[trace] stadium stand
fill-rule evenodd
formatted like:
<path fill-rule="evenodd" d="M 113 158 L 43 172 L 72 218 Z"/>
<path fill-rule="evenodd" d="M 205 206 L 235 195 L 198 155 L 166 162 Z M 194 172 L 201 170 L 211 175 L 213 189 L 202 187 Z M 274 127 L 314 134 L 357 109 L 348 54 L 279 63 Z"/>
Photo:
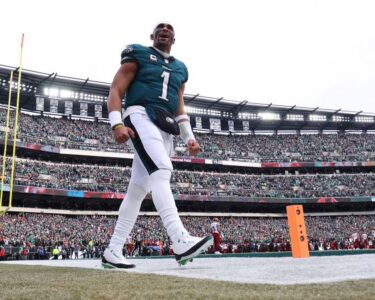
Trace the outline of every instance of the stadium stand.
<path fill-rule="evenodd" d="M 294 134 L 272 135 L 225 135 L 196 133 L 203 151 L 198 156 L 207 158 L 225 160 L 240 160 L 260 162 L 322 161 L 350 161 L 354 162 L 373 161 L 375 156 L 375 134 L 314 134 L 298 135 Z M 78 120 L 63 118 L 34 116 L 23 113 L 19 119 L 19 131 L 18 136 L 22 142 L 53 146 L 65 148 L 98 151 L 114 151 L 132 153 L 131 148 L 127 145 L 116 145 L 108 129 L 108 123 Z M 6 112 L 4 108 L 0 110 L 0 126 L 5 126 Z M 182 141 L 177 140 L 177 149 L 183 148 Z"/>
<path fill-rule="evenodd" d="M 79 248 L 80 253 L 84 253 L 91 258 L 99 257 L 108 242 L 116 220 L 113 216 L 70 216 L 47 214 L 26 213 L 21 215 L 9 214 L 2 218 L 2 229 L 0 233 L 0 246 L 4 246 L 7 256 L 14 256 L 18 258 L 41 259 L 51 257 L 52 249 L 56 246 L 66 250 L 66 258 L 74 258 L 74 248 Z M 285 218 L 276 218 L 264 217 L 258 218 L 236 217 L 221 218 L 223 240 L 222 247 L 224 253 L 270 252 L 290 251 L 287 221 Z M 366 216 L 306 217 L 306 222 L 309 234 L 309 246 L 311 250 L 374 249 L 375 216 Z M 133 248 L 136 234 L 141 230 L 144 243 L 142 255 L 161 255 L 161 252 L 170 254 L 168 237 L 162 225 L 159 217 L 151 216 L 140 216 L 132 233 L 128 255 L 132 254 L 131 246 Z M 210 233 L 210 217 L 193 217 L 181 217 L 188 230 L 199 236 Z M 152 246 L 152 249 L 159 247 L 157 251 L 149 251 Z"/>
<path fill-rule="evenodd" d="M 258 175 L 212 172 L 177 170 L 173 173 L 172 187 L 174 194 L 195 195 L 226 196 L 257 197 L 300 198 L 329 197 L 374 196 L 375 174 L 371 173 L 335 174 L 273 175 Z M 130 175 L 131 169 L 130 167 L 83 164 L 60 163 L 20 158 L 17 161 L 17 166 L 14 181 L 16 185 L 40 187 L 56 189 L 75 190 L 99 192 L 110 192 L 125 193 Z M 7 173 L 10 173 L 11 159 L 8 158 Z M 9 176 L 4 182 L 9 184 Z"/>
<path fill-rule="evenodd" d="M 375 222 L 374 215 L 375 120 L 373 114 L 253 103 L 210 98 L 197 95 L 185 95 L 185 102 L 189 111 L 193 128 L 203 150 L 197 158 L 187 157 L 184 146 L 178 138 L 175 142 L 174 172 L 172 186 L 178 208 L 189 215 L 182 219 L 191 233 L 198 235 L 208 233 L 212 215 L 220 215 L 223 231 L 223 252 L 290 251 L 285 214 L 285 206 L 292 203 L 303 204 L 307 213 L 314 212 L 318 214 L 306 218 L 310 250 L 359 249 L 373 249 Z M 0 217 L 0 259 L 15 258 L 19 259 L 48 258 L 56 246 L 64 257 L 74 257 L 76 252 L 85 257 L 99 257 L 113 229 L 115 219 L 113 215 L 126 191 L 131 169 L 132 151 L 128 145 L 117 145 L 112 138 L 107 119 L 105 100 L 109 88 L 109 84 L 25 70 L 21 91 L 21 106 L 19 118 L 13 204 L 19 209 Z M 170 254 L 169 242 L 158 217 L 153 215 L 154 208 L 149 195 L 142 206 L 143 215 L 139 217 L 135 230 L 145 229 L 143 255 Z M 3 153 L 6 122 L 9 72 L 13 68 L 0 65 L 0 149 Z M 11 158 L 7 157 L 4 192 L 5 200 L 9 195 Z M 56 211 L 52 214 L 51 209 L 79 210 L 75 216 Z M 41 209 L 44 213 L 28 212 L 30 207 Z M 10 128 L 14 127 L 14 108 L 12 108 Z M 246 215 L 251 212 L 260 214 L 255 217 Z M 128 254 L 133 254 L 129 245 Z"/>

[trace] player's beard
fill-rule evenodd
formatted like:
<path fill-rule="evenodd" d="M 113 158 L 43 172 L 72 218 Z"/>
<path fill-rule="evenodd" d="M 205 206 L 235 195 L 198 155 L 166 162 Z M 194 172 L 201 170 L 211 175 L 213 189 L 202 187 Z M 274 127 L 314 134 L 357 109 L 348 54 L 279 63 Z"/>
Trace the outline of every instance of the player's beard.
<path fill-rule="evenodd" d="M 160 50 L 165 52 L 169 52 L 172 46 L 174 38 L 174 36 L 172 35 L 167 38 L 160 37 L 160 35 L 159 33 L 156 37 L 155 41 L 154 46 Z"/>
<path fill-rule="evenodd" d="M 160 43 L 156 43 L 155 46 L 158 49 L 164 52 L 168 52 L 168 54 L 171 48 L 171 43 L 167 43 L 161 42 Z"/>

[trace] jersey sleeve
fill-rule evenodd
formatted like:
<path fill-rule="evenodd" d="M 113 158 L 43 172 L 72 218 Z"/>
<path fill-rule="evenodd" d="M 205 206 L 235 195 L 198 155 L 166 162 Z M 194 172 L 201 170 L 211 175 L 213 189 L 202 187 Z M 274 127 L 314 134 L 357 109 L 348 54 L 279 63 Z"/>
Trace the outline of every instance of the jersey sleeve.
<path fill-rule="evenodd" d="M 131 45 L 127 45 L 121 54 L 121 64 L 123 64 L 127 62 L 138 62 L 137 56 L 139 55 L 139 46 L 136 44 L 129 44 Z"/>
<path fill-rule="evenodd" d="M 183 64 L 184 72 L 184 78 L 182 82 L 185 83 L 188 81 L 189 75 L 188 70 L 185 64 Z"/>

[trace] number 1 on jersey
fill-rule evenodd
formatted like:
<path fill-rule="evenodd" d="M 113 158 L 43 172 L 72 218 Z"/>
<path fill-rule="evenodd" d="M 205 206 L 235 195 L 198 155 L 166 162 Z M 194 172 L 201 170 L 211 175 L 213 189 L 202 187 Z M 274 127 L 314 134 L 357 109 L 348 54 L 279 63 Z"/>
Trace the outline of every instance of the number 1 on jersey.
<path fill-rule="evenodd" d="M 163 83 L 162 94 L 159 98 L 166 101 L 169 101 L 167 97 L 168 87 L 169 80 L 170 74 L 169 72 L 163 71 L 163 74 L 162 72 L 161 76 L 163 79 Z"/>

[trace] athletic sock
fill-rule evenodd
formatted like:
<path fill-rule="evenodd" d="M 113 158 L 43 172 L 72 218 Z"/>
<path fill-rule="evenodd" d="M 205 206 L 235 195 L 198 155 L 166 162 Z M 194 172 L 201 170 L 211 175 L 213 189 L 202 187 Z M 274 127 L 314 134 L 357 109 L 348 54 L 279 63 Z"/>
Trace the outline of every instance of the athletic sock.
<path fill-rule="evenodd" d="M 170 238 L 174 242 L 182 232 L 186 232 L 186 229 L 184 227 L 178 214 L 177 208 L 173 196 L 170 185 L 171 171 L 163 169 L 156 171 L 150 175 L 150 186 L 151 188 L 153 201 L 156 208 L 159 213 L 165 227 Z"/>
<path fill-rule="evenodd" d="M 118 219 L 116 223 L 115 229 L 110 241 L 109 248 L 116 250 L 122 250 L 126 240 L 134 226 L 136 220 L 139 213 L 141 204 L 143 200 L 148 193 L 142 189 L 135 184 L 130 182 L 128 188 L 126 195 L 123 200 L 119 210 L 119 214 Z"/>

